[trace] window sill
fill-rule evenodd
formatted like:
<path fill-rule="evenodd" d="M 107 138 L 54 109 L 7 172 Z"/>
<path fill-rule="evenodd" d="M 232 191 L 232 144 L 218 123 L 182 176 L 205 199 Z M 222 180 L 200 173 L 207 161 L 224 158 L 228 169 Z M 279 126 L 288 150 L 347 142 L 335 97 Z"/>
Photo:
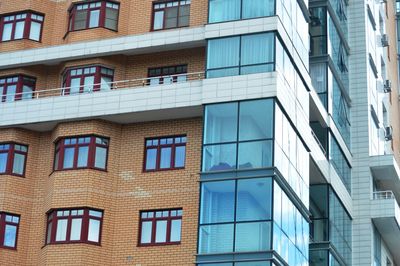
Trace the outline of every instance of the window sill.
<path fill-rule="evenodd" d="M 152 173 L 157 172 L 172 171 L 183 170 L 186 168 L 184 167 L 178 167 L 180 168 L 175 168 L 159 169 L 149 170 L 143 169 L 142 173 Z"/>
<path fill-rule="evenodd" d="M 25 178 L 25 175 L 14 174 L 10 173 L 0 173 L 0 176 L 4 175 L 11 176 L 20 177 L 21 178 Z"/>
<path fill-rule="evenodd" d="M 183 26 L 177 27 L 169 28 L 155 29 L 151 28 L 150 32 L 157 32 L 161 31 L 172 30 L 184 28 L 188 28 L 191 26 L 189 25 L 185 26 Z"/>
<path fill-rule="evenodd" d="M 39 41 L 27 38 L 22 38 L 20 39 L 8 40 L 4 41 L 0 41 L 0 44 L 7 43 L 9 43 L 17 41 L 31 41 L 37 43 L 41 43 L 41 37 Z"/>
<path fill-rule="evenodd" d="M 99 171 L 103 172 L 108 173 L 108 170 L 107 169 L 103 169 L 91 167 L 87 167 L 83 168 L 75 168 L 67 169 L 53 170 L 49 175 L 50 178 L 54 173 L 69 171 L 75 171 L 90 170 Z"/>
<path fill-rule="evenodd" d="M 12 247 L 0 246 L 0 249 L 8 250 L 13 251 L 17 251 L 17 248 L 16 247 Z"/>
<path fill-rule="evenodd" d="M 68 37 L 68 35 L 76 32 L 80 32 L 88 30 L 101 29 L 103 29 L 108 30 L 113 32 L 118 33 L 118 29 L 116 29 L 116 30 L 104 27 L 99 26 L 99 27 L 88 28 L 76 30 L 68 30 L 63 37 L 63 41 L 64 40 Z"/>
<path fill-rule="evenodd" d="M 179 245 L 182 243 L 180 242 L 171 242 L 169 243 L 159 243 L 143 244 L 140 243 L 136 246 L 141 247 L 155 247 L 164 246 Z"/>
<path fill-rule="evenodd" d="M 71 242 L 58 242 L 45 244 L 42 248 L 44 248 L 48 246 L 56 246 L 61 245 L 78 244 L 86 244 L 94 246 L 98 246 L 101 247 L 101 243 L 97 243 L 88 241 L 75 241 Z"/>

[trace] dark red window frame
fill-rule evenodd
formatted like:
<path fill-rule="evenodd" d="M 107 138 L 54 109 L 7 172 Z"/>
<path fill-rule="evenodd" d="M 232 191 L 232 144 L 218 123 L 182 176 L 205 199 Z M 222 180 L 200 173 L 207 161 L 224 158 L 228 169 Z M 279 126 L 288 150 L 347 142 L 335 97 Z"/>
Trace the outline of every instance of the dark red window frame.
<path fill-rule="evenodd" d="M 188 65 L 187 64 L 183 64 L 181 65 L 168 66 L 149 68 L 148 71 L 148 79 L 149 77 L 148 84 L 152 84 L 151 80 L 155 78 L 158 78 L 158 84 L 164 84 L 164 79 L 167 78 L 172 78 L 172 82 L 178 82 L 178 77 L 184 77 L 186 81 L 186 75 L 183 74 L 187 74 Z"/>
<path fill-rule="evenodd" d="M 164 1 L 159 1 L 153 2 L 152 11 L 152 15 L 151 30 L 154 31 L 170 29 L 185 27 L 188 27 L 190 24 L 190 10 L 191 0 L 174 0 L 176 1 L 166 0 L 168 1 L 162 0 Z M 172 9 L 173 8 L 177 8 L 176 26 L 172 27 L 166 27 L 166 20 L 167 18 L 166 14 L 168 9 Z M 181 7 L 184 6 L 189 6 L 189 8 L 188 23 L 183 25 L 179 25 L 180 21 L 180 17 Z M 163 25 L 161 28 L 155 29 L 155 23 L 156 13 L 159 12 L 163 12 Z M 173 6 L 168 6 L 170 4 Z M 177 5 L 175 4 L 173 3 L 177 3 Z"/>
<path fill-rule="evenodd" d="M 100 27 L 116 31 L 118 30 L 118 23 L 119 17 L 120 3 L 114 1 L 106 0 L 108 1 L 102 0 L 98 0 L 100 1 L 96 1 L 82 2 L 74 3 L 69 10 L 68 32 L 83 30 L 89 29 L 100 28 Z M 106 16 L 107 9 L 114 9 L 119 11 L 116 18 L 117 23 L 115 29 L 106 26 Z M 77 13 L 82 10 L 86 10 L 87 14 L 86 15 L 86 24 L 84 28 L 80 28 L 76 29 L 76 20 L 75 20 Z M 90 27 L 90 20 L 91 12 L 96 10 L 100 11 L 99 12 L 99 19 L 98 26 L 94 27 Z"/>
<path fill-rule="evenodd" d="M 82 243 L 100 245 L 101 243 L 102 232 L 104 212 L 103 210 L 85 207 L 80 207 L 82 208 L 54 209 L 50 210 L 47 214 L 46 233 L 46 237 L 45 241 L 46 245 L 51 244 L 59 244 Z M 100 222 L 98 242 L 88 240 L 89 226 L 90 220 L 96 220 Z M 81 219 L 80 236 L 80 240 L 70 240 L 71 236 L 72 222 L 73 219 Z M 56 236 L 57 236 L 58 222 L 60 220 L 67 220 L 66 235 L 66 239 L 57 241 Z M 101 217 L 90 215 L 91 210 L 92 211 L 101 213 Z"/>
<path fill-rule="evenodd" d="M 15 250 L 17 249 L 18 240 L 18 236 L 20 220 L 20 215 L 8 213 L 6 212 L 0 212 L 0 248 Z M 15 242 L 15 246 L 13 247 L 6 246 L 4 245 L 5 235 L 6 225 L 9 225 L 17 227 L 16 228 Z M 10 218 L 11 220 L 12 221 L 7 221 L 6 217 Z"/>
<path fill-rule="evenodd" d="M 44 14 L 27 10 L 28 11 L 21 11 L 23 12 L 5 14 L 0 17 L 0 42 L 5 42 L 18 40 L 25 39 L 41 42 L 43 30 Z M 40 23 L 40 26 L 39 40 L 30 39 L 31 21 Z M 3 40 L 3 33 L 5 24 L 12 24 L 11 40 Z M 16 26 L 17 22 L 21 22 L 24 21 L 24 27 L 23 34 L 22 38 L 15 38 L 15 34 Z"/>
<path fill-rule="evenodd" d="M 178 135 L 176 136 L 148 138 L 145 139 L 145 147 L 144 158 L 143 171 L 148 172 L 168 170 L 176 170 L 185 168 L 186 158 L 186 151 L 187 135 Z M 161 152 L 163 148 L 171 148 L 171 154 L 170 167 L 166 168 L 161 168 L 160 163 L 161 165 Z M 184 161 L 182 167 L 175 167 L 175 155 L 176 147 L 185 147 L 185 156 Z M 156 148 L 156 162 L 155 169 L 147 169 L 147 159 L 148 151 Z M 168 141 L 172 138 L 172 142 Z M 176 139 L 180 139 L 179 143 Z M 164 140 L 166 140 L 165 142 L 164 144 Z"/>
<path fill-rule="evenodd" d="M 139 233 L 138 240 L 138 246 L 153 246 L 172 245 L 181 244 L 182 235 L 179 241 L 170 241 L 171 235 L 172 220 L 181 220 L 181 227 L 180 229 L 182 233 L 182 222 L 183 212 L 182 208 L 176 208 L 174 209 L 168 209 L 150 210 L 146 210 L 140 211 Z M 166 238 L 166 242 L 156 242 L 156 229 L 157 221 L 167 221 Z M 143 222 L 152 222 L 151 237 L 151 243 L 141 243 L 142 233 L 142 228 Z M 168 216 L 161 215 L 161 217 L 156 217 L 158 213 L 163 213 L 168 211 Z M 152 217 L 148 217 L 151 215 L 148 215 L 152 213 Z M 176 213 L 176 216 L 171 214 Z"/>
<path fill-rule="evenodd" d="M 85 84 L 85 77 L 94 77 L 93 87 L 93 91 L 101 91 L 101 81 L 102 77 L 109 78 L 113 83 L 114 75 L 114 70 L 103 66 L 95 65 L 91 66 L 86 66 L 70 68 L 65 71 L 63 78 L 63 83 L 62 87 L 64 88 L 62 93 L 65 95 L 71 94 L 71 80 L 75 78 L 80 78 L 80 84 L 79 93 L 83 93 L 87 91 L 88 84 Z M 110 88 L 112 88 L 112 84 L 109 84 Z"/>
<path fill-rule="evenodd" d="M 53 170 L 56 171 L 70 170 L 83 169 L 92 169 L 104 171 L 107 171 L 108 160 L 109 146 L 109 138 L 101 136 L 93 135 L 82 136 L 68 137 L 62 138 L 56 142 L 54 159 L 54 163 Z M 100 168 L 95 166 L 96 158 L 96 149 L 97 147 L 106 149 L 105 168 Z M 69 148 L 73 148 L 74 150 L 73 167 L 64 168 L 65 149 Z M 78 166 L 78 162 L 79 150 L 80 147 L 88 147 L 88 151 L 87 166 Z"/>
<path fill-rule="evenodd" d="M 7 96 L 13 95 L 8 92 L 8 88 L 11 86 L 16 86 L 16 88 L 13 101 L 15 101 L 33 98 L 33 95 L 35 90 L 36 82 L 36 78 L 20 74 L 16 74 L 18 75 L 4 77 L 0 77 L 0 90 L 1 102 L 6 102 L 7 100 Z M 30 97 L 28 93 L 23 95 L 23 91 L 24 85 L 29 86 L 32 90 L 31 96 Z"/>
<path fill-rule="evenodd" d="M 14 176 L 25 177 L 27 160 L 28 152 L 28 145 L 11 142 L 7 143 L 0 143 L 0 154 L 7 154 L 7 162 L 5 172 L 0 172 L 0 175 L 12 175 Z M 14 173 L 14 166 L 13 168 L 14 162 L 15 154 L 19 154 L 25 156 L 23 169 L 23 173 L 22 174 L 16 173 Z"/>

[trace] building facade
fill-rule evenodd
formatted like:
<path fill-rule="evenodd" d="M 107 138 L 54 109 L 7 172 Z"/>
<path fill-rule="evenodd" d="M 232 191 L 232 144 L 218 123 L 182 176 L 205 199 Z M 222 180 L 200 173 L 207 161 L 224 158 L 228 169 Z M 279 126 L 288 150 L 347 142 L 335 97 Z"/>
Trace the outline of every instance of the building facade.
<path fill-rule="evenodd" d="M 26 1 L 19 0 L 0 2 L 0 265 L 136 265 L 261 266 L 400 265 L 398 250 L 400 243 L 400 149 L 399 92 L 396 16 L 398 10 L 396 1 L 348 0 L 161 0 L 95 0 L 91 1 L 51 0 Z"/>

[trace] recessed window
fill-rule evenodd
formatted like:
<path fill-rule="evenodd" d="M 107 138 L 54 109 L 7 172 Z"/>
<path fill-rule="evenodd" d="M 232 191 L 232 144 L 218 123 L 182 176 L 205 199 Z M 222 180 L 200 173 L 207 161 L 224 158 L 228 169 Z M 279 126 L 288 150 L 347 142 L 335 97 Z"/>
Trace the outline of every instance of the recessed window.
<path fill-rule="evenodd" d="M 65 209 L 53 210 L 48 214 L 47 225 L 46 244 L 77 243 L 75 242 L 94 244 L 100 244 L 103 216 L 103 212 L 104 211 L 84 208 L 77 208 L 75 209 Z"/>
<path fill-rule="evenodd" d="M 67 70 L 64 75 L 63 82 L 63 95 L 73 94 L 80 93 L 89 93 L 95 91 L 107 91 L 112 89 L 112 85 L 114 73 L 114 70 L 100 66 L 86 66 L 88 67 L 72 68 Z"/>
<path fill-rule="evenodd" d="M 150 68 L 148 71 L 149 82 L 148 80 L 149 85 L 168 84 L 169 84 L 177 82 L 185 82 L 187 79 L 187 65 L 180 65 L 176 66 L 170 66 L 166 67 Z"/>
<path fill-rule="evenodd" d="M 166 137 L 146 139 L 145 144 L 145 157 L 144 170 L 147 171 L 168 170 L 173 169 L 181 169 L 185 167 L 186 144 L 187 140 L 187 136 L 177 136 L 173 137 Z"/>
<path fill-rule="evenodd" d="M 107 164 L 107 157 L 108 153 L 109 139 L 101 137 L 93 136 L 85 136 L 81 137 L 65 138 L 58 141 L 56 145 L 55 153 L 54 166 L 54 170 L 82 169 L 86 168 L 90 168 L 102 170 L 106 170 Z"/>
<path fill-rule="evenodd" d="M 141 211 L 140 216 L 140 229 L 139 246 L 153 245 L 174 244 L 179 244 L 181 240 L 182 213 L 182 209 L 173 209 L 171 210 L 143 211 Z"/>
<path fill-rule="evenodd" d="M 190 10 L 190 6 L 191 0 L 181 0 L 179 1 L 158 2 L 153 4 L 153 30 L 158 30 L 176 28 L 180 27 L 189 26 Z"/>
<path fill-rule="evenodd" d="M 3 248 L 16 249 L 17 243 L 18 230 L 19 228 L 20 217 L 19 215 L 11 214 L 3 212 L 0 212 L 0 247 Z"/>
<path fill-rule="evenodd" d="M 17 144 L 13 143 L 2 143 L 0 146 L 0 175 L 3 174 L 13 175 L 20 176 L 25 176 L 26 161 L 28 149 L 26 145 Z"/>
<path fill-rule="evenodd" d="M 84 3 L 80 4 L 76 4 L 70 9 L 69 24 L 69 31 L 73 31 L 93 28 L 102 27 L 117 31 L 118 25 L 119 7 L 119 3 L 108 1 L 96 1 L 94 2 Z"/>
<path fill-rule="evenodd" d="M 1 16 L 0 20 L 0 34 L 2 42 L 23 39 L 28 39 L 36 41 L 40 41 L 41 39 L 44 17 L 45 16 L 34 13 L 25 12 L 23 13 Z"/>
<path fill-rule="evenodd" d="M 33 92 L 35 89 L 36 80 L 37 79 L 21 75 L 15 75 L 17 76 L 4 77 L 0 78 L 0 86 L 1 102 L 11 102 L 19 100 L 25 100 L 33 98 Z"/>

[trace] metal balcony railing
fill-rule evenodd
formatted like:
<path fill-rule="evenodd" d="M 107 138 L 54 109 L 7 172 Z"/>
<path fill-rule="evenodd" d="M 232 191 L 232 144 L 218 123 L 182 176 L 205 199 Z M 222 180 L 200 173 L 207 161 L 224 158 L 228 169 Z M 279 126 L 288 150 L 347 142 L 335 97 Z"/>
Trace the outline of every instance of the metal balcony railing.
<path fill-rule="evenodd" d="M 385 199 L 394 199 L 395 197 L 392 191 L 375 191 L 377 192 L 373 192 L 373 198 L 374 200 Z"/>
<path fill-rule="evenodd" d="M 23 100 L 28 100 L 60 96 L 64 96 L 98 92 L 99 91 L 106 91 L 144 87 L 160 86 L 177 83 L 184 83 L 189 81 L 200 80 L 204 79 L 206 73 L 202 72 L 195 72 L 193 73 L 188 73 L 173 75 L 152 77 L 128 80 L 98 83 L 72 87 L 65 87 L 50 89 L 38 90 L 12 94 L 0 95 L 1 99 L 0 102 L 11 102 Z"/>
<path fill-rule="evenodd" d="M 327 153 L 324 147 L 313 130 L 311 130 L 311 133 L 312 135 L 316 141 L 321 150 L 325 156 L 326 158 L 327 154 Z"/>

